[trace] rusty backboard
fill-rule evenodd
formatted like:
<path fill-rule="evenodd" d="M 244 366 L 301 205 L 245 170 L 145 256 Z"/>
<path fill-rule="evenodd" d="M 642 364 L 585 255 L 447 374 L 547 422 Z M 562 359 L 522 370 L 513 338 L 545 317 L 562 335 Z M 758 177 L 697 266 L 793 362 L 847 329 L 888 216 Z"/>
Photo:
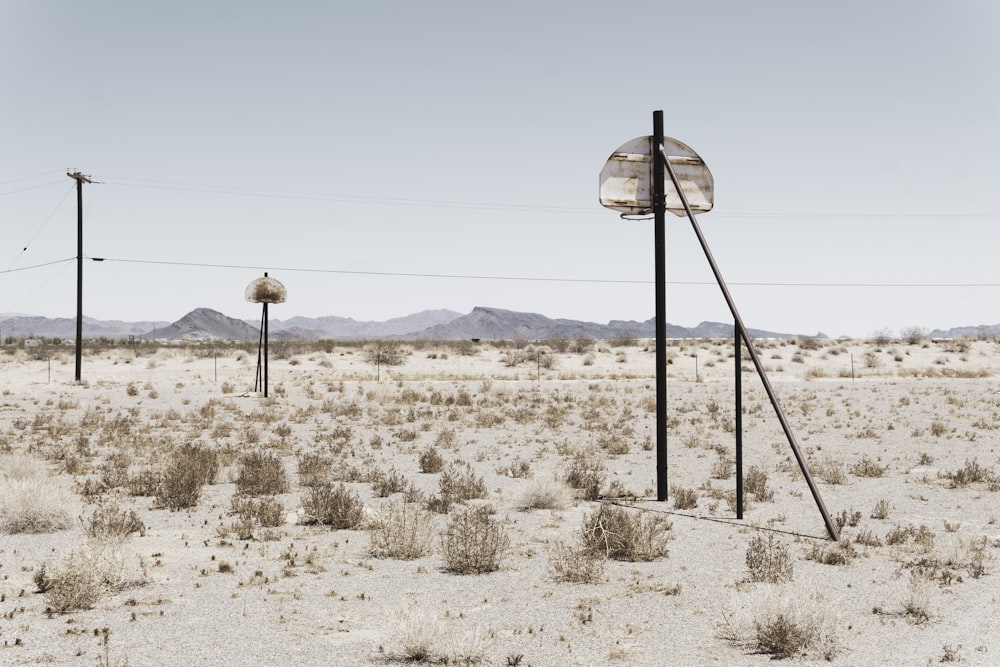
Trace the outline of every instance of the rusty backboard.
<path fill-rule="evenodd" d="M 652 171 L 653 165 L 652 136 L 636 138 L 624 144 L 611 154 L 600 174 L 600 201 L 601 205 L 628 215 L 647 215 L 652 213 Z M 664 148 L 690 206 L 695 213 L 710 211 L 714 203 L 714 180 L 706 164 L 690 147 L 675 139 L 663 137 Z M 664 186 L 666 209 L 679 216 L 685 215 L 681 199 L 667 173 Z"/>

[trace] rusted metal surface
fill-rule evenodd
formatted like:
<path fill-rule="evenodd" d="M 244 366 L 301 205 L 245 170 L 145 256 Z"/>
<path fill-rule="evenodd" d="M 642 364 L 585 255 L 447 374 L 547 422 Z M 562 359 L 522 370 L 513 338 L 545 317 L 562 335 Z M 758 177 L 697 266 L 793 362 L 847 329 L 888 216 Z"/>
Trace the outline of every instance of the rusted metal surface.
<path fill-rule="evenodd" d="M 624 144 L 611 154 L 600 174 L 600 205 L 627 215 L 647 215 L 653 212 L 653 200 L 654 136 L 637 137 Z M 675 139 L 663 136 L 662 141 L 689 206 L 696 212 L 705 212 L 711 210 L 714 204 L 714 179 L 706 164 L 690 147 Z M 685 215 L 684 205 L 673 182 L 668 178 L 664 178 L 665 209 L 680 217 Z"/>
<path fill-rule="evenodd" d="M 265 276 L 254 280 L 246 287 L 245 297 L 247 301 L 255 303 L 273 304 L 285 302 L 287 294 L 286 289 L 282 283 L 273 278 Z"/>

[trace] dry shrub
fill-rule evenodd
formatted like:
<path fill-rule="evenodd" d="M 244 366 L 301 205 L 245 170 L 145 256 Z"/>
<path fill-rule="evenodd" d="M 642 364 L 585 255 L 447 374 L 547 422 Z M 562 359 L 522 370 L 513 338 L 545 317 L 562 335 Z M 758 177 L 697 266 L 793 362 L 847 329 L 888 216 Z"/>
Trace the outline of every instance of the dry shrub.
<path fill-rule="evenodd" d="M 284 521 L 284 509 L 281 503 L 272 497 L 252 498 L 237 495 L 232 498 L 231 509 L 240 521 L 259 524 L 264 527 L 276 527 L 282 525 Z"/>
<path fill-rule="evenodd" d="M 845 539 L 832 544 L 826 544 L 822 545 L 814 543 L 809 552 L 806 553 L 806 558 L 827 565 L 849 565 L 858 555 L 851 542 Z"/>
<path fill-rule="evenodd" d="M 408 486 L 406 478 L 400 472 L 393 468 L 386 472 L 376 471 L 372 474 L 371 479 L 372 484 L 376 497 L 384 498 L 395 493 L 399 493 L 405 491 Z"/>
<path fill-rule="evenodd" d="M 502 524 L 493 517 L 493 507 L 483 505 L 478 507 L 469 508 L 453 516 L 442 539 L 442 548 L 447 570 L 460 574 L 479 574 L 498 570 L 502 559 L 509 549 L 509 539 Z"/>
<path fill-rule="evenodd" d="M 526 510 L 539 509 L 563 509 L 572 503 L 572 490 L 560 480 L 554 479 L 538 479 L 530 482 L 527 488 L 523 491 L 518 504 L 519 508 Z"/>
<path fill-rule="evenodd" d="M 883 466 L 871 460 L 865 455 L 856 463 L 849 467 L 849 472 L 859 477 L 874 478 L 882 477 L 886 472 L 889 466 Z"/>
<path fill-rule="evenodd" d="M 370 539 L 370 552 L 375 556 L 408 560 L 422 557 L 432 553 L 432 540 L 435 522 L 432 514 L 415 505 L 402 503 L 391 503 L 381 508 L 367 526 Z"/>
<path fill-rule="evenodd" d="M 989 471 L 981 466 L 975 459 L 970 461 L 966 461 L 963 467 L 945 475 L 950 481 L 951 488 L 961 488 L 970 484 L 987 481 L 990 477 Z"/>
<path fill-rule="evenodd" d="M 300 485 L 304 487 L 312 487 L 330 483 L 332 475 L 331 468 L 331 460 L 322 454 L 311 452 L 299 454 L 297 465 L 297 469 Z"/>
<path fill-rule="evenodd" d="M 773 499 L 774 493 L 773 489 L 768 487 L 768 474 L 764 469 L 758 466 L 751 466 L 744 476 L 744 489 L 745 493 L 752 494 L 757 501 L 769 501 Z"/>
<path fill-rule="evenodd" d="M 88 520 L 83 522 L 83 528 L 86 535 L 91 538 L 124 538 L 134 533 L 144 536 L 147 528 L 133 509 L 123 510 L 114 501 L 98 506 Z"/>
<path fill-rule="evenodd" d="M 440 497 L 450 502 L 462 502 L 473 499 L 485 498 L 487 494 L 487 488 L 485 482 L 477 476 L 471 464 L 466 464 L 464 468 L 456 464 L 452 464 L 442 473 L 439 481 Z"/>
<path fill-rule="evenodd" d="M 759 536 L 755 536 L 751 539 L 746 552 L 746 562 L 750 575 L 748 580 L 756 582 L 779 583 L 793 580 L 793 563 L 787 546 L 775 537 L 774 533 L 769 533 L 766 540 Z"/>
<path fill-rule="evenodd" d="M 832 458 L 827 457 L 818 464 L 816 468 L 816 475 L 825 482 L 832 485 L 846 484 L 846 477 L 842 463 Z"/>
<path fill-rule="evenodd" d="M 359 527 L 364 521 L 365 516 L 363 503 L 355 492 L 348 490 L 343 483 L 335 487 L 328 485 L 316 486 L 309 489 L 302 503 L 307 522 L 328 525 L 335 529 L 351 529 Z"/>
<path fill-rule="evenodd" d="M 674 500 L 674 508 L 682 510 L 691 509 L 697 507 L 698 495 L 697 490 L 678 486 L 671 487 L 671 494 Z"/>
<path fill-rule="evenodd" d="M 585 545 L 572 546 L 559 542 L 556 543 L 550 556 L 550 570 L 553 576 L 557 581 L 569 583 L 600 583 L 603 579 L 603 574 L 606 561 L 604 554 L 590 549 Z"/>
<path fill-rule="evenodd" d="M 596 500 L 600 495 L 600 489 L 604 482 L 603 465 L 597 458 L 584 453 L 579 453 L 572 458 L 564 479 L 569 486 L 579 491 L 582 498 L 586 500 Z"/>
<path fill-rule="evenodd" d="M 581 530 L 583 543 L 587 549 L 615 560 L 635 562 L 640 561 L 650 561 L 665 557 L 667 553 L 666 545 L 672 524 L 665 516 L 643 513 L 631 513 L 626 509 L 603 503 L 600 508 L 584 518 Z"/>
<path fill-rule="evenodd" d="M 159 504 L 172 510 L 192 507 L 196 505 L 200 495 L 202 486 L 214 482 L 219 470 L 219 461 L 217 452 L 192 444 L 185 444 L 173 449 L 161 477 L 157 497 Z"/>
<path fill-rule="evenodd" d="M 449 665 L 467 665 L 478 664 L 485 659 L 485 651 L 478 627 L 468 628 L 454 628 L 461 620 L 453 617 L 443 618 L 423 607 L 415 607 L 397 615 L 395 627 L 397 627 L 399 652 L 395 658 L 406 662 Z"/>
<path fill-rule="evenodd" d="M 79 499 L 63 480 L 49 475 L 43 463 L 30 457 L 14 455 L 0 457 L 0 533 L 42 533 L 66 529 L 72 526 Z"/>
<path fill-rule="evenodd" d="M 723 613 L 723 621 L 718 627 L 721 637 L 739 646 L 749 653 L 769 654 L 777 659 L 801 657 L 831 660 L 841 651 L 842 642 L 839 636 L 837 619 L 830 610 L 830 603 L 817 593 L 807 594 L 796 588 L 788 589 L 764 589 L 749 601 L 742 599 L 731 611 Z"/>
<path fill-rule="evenodd" d="M 422 451 L 418 458 L 419 468 L 421 473 L 436 473 L 441 471 L 444 466 L 444 460 L 436 448 L 432 446 Z"/>
<path fill-rule="evenodd" d="M 90 539 L 70 552 L 68 556 L 51 568 L 43 565 L 33 577 L 51 610 L 61 613 L 78 610 L 90 609 L 104 594 L 143 584 L 146 580 L 145 566 L 141 558 L 130 548 L 127 537 L 116 536 Z"/>
<path fill-rule="evenodd" d="M 236 485 L 239 493 L 245 495 L 275 495 L 287 492 L 289 485 L 282 461 L 278 455 L 262 451 L 253 451 L 241 455 L 239 459 Z"/>

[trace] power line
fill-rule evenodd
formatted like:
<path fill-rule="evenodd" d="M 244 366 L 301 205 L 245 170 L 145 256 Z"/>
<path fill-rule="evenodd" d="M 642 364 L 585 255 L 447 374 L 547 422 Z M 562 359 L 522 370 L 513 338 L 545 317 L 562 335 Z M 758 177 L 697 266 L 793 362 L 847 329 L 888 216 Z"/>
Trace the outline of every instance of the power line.
<path fill-rule="evenodd" d="M 656 283 L 651 280 L 609 279 L 495 275 L 371 271 L 296 267 L 281 267 L 270 265 L 247 265 L 101 257 L 89 257 L 92 261 L 208 268 L 232 269 L 262 271 L 274 271 L 396 277 L 477 280 L 609 284 L 636 284 L 649 285 Z M 1000 283 L 912 283 L 838 282 L 798 282 L 726 281 L 731 285 L 754 287 L 866 288 L 1000 288 Z M 716 285 L 714 281 L 699 281 L 667 280 L 666 284 L 691 286 Z"/>
<path fill-rule="evenodd" d="M 49 171 L 43 172 L 36 174 L 7 180 L 3 181 L 0 181 L 0 185 L 5 185 L 11 183 L 25 181 L 55 173 L 61 173 L 61 170 L 51 170 Z"/>
<path fill-rule="evenodd" d="M 0 275 L 3 275 L 40 268 L 57 264 L 73 261 L 76 257 L 64 258 L 66 259 L 55 260 L 48 262 L 23 267 L 7 269 L 8 270 L 0 270 Z"/>
<path fill-rule="evenodd" d="M 0 196 L 3 196 L 27 191 L 51 186 L 59 184 L 65 182 L 61 181 L 53 181 L 37 185 L 11 190 L 4 192 L 0 192 Z"/>
<path fill-rule="evenodd" d="M 111 177 L 104 183 L 121 186 L 183 191 L 236 196 L 306 200 L 348 203 L 464 209 L 553 212 L 608 215 L 605 210 L 596 206 L 584 207 L 524 204 L 496 202 L 480 202 L 439 199 L 417 199 L 333 194 L 232 186 L 149 180 L 124 177 Z M 842 219 L 865 220 L 869 219 L 928 220 L 1000 220 L 1000 213 L 956 213 L 952 212 L 934 213 L 893 213 L 847 212 L 815 213 L 803 212 L 729 212 L 715 211 L 711 217 L 732 218 L 821 219 Z"/>

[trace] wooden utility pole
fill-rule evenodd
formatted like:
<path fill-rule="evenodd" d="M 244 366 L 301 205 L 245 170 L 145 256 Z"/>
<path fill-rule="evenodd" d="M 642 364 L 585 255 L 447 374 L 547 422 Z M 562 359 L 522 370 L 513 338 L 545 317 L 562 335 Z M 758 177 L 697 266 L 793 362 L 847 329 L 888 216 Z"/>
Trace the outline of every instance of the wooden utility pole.
<path fill-rule="evenodd" d="M 81 382 L 82 355 L 82 325 L 83 313 L 82 302 L 83 290 L 82 286 L 83 280 L 83 220 L 82 189 L 83 183 L 93 183 L 90 177 L 78 172 L 69 172 L 68 176 L 77 181 L 77 202 L 78 212 L 77 229 L 78 233 L 77 244 L 77 301 L 76 324 L 75 373 L 75 382 Z"/>

